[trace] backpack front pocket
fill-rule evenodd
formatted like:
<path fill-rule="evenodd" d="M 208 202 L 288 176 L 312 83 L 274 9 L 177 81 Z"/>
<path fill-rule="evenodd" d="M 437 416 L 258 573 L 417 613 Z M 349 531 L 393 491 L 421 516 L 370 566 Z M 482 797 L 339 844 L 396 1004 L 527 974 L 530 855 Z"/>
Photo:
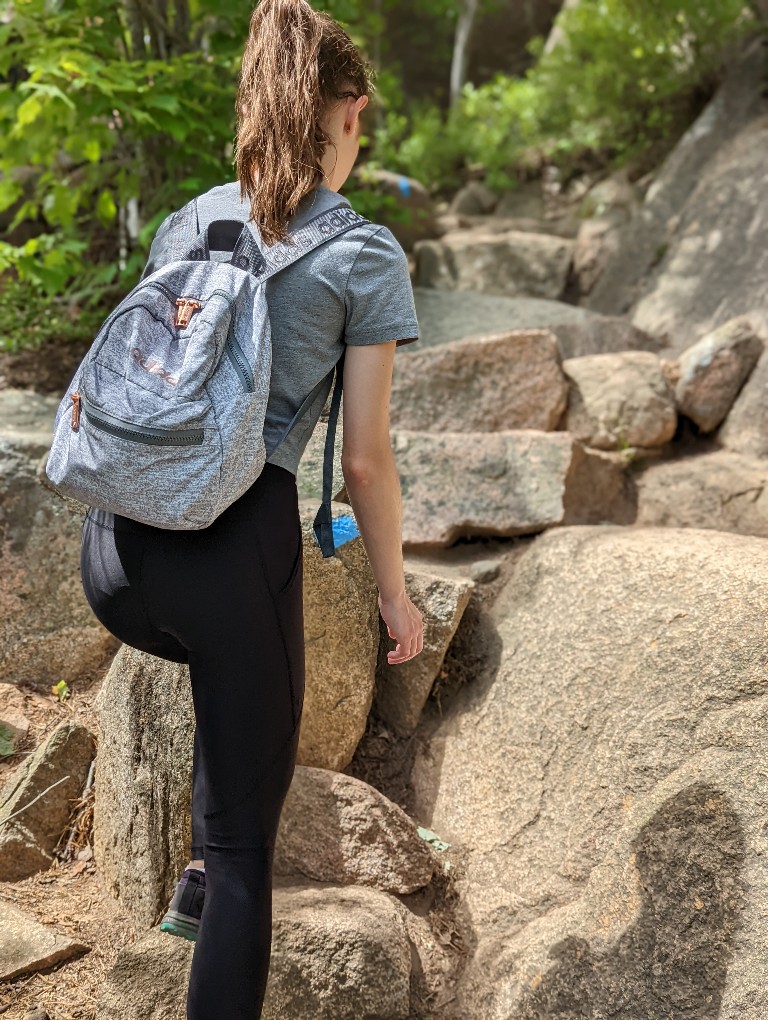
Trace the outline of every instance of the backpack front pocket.
<path fill-rule="evenodd" d="M 157 527 L 180 530 L 205 528 L 215 519 L 221 480 L 221 443 L 208 401 L 185 402 L 180 415 L 179 427 L 139 424 L 113 414 L 96 404 L 81 390 L 79 394 L 79 421 L 76 430 L 65 417 L 60 424 L 69 431 L 69 457 L 64 479 L 67 491 L 84 502 Z"/>
<path fill-rule="evenodd" d="M 96 408 L 81 394 L 79 402 L 82 414 L 88 422 L 96 428 L 115 437 L 152 446 L 201 446 L 204 441 L 204 428 L 184 429 L 160 428 L 137 425 Z"/>

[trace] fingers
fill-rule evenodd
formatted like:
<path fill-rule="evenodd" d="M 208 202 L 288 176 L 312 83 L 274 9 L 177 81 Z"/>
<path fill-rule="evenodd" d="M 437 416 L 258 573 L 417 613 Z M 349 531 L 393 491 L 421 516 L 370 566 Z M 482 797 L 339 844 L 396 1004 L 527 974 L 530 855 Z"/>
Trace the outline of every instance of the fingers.
<path fill-rule="evenodd" d="M 407 661 L 412 657 L 410 651 L 411 644 L 410 641 L 407 645 L 403 643 L 398 643 L 395 649 L 387 653 L 388 662 L 391 664 L 395 664 Z"/>
<path fill-rule="evenodd" d="M 393 664 L 407 661 L 413 658 L 423 650 L 423 630 L 420 626 L 411 635 L 407 643 L 403 642 L 399 642 L 394 650 L 387 652 L 388 663 Z"/>
<path fill-rule="evenodd" d="M 410 632 L 406 636 L 400 631 L 399 640 L 389 623 L 386 624 L 388 636 L 397 643 L 395 648 L 387 652 L 387 660 L 389 664 L 398 664 L 412 659 L 423 650 L 423 619 L 421 613 L 407 600 L 408 604 L 407 613 L 409 626 L 403 628 Z M 381 600 L 379 606 L 381 610 Z"/>

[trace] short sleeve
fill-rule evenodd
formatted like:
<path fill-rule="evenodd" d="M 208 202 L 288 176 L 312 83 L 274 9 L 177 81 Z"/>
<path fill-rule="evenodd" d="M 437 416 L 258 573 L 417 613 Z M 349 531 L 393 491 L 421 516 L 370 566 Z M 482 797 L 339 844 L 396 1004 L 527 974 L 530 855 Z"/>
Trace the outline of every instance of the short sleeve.
<path fill-rule="evenodd" d="M 419 340 L 419 330 L 406 254 L 388 227 L 380 227 L 366 242 L 357 254 L 347 281 L 345 297 L 346 315 L 344 339 L 348 345 L 374 344 L 396 340 L 398 346 Z"/>

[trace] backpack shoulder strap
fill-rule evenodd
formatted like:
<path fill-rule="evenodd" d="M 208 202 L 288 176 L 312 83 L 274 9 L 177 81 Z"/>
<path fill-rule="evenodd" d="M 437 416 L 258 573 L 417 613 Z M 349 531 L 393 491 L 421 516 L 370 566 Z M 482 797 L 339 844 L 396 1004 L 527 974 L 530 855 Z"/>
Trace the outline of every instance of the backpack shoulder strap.
<path fill-rule="evenodd" d="M 240 219 L 221 219 L 221 210 L 216 219 L 209 221 L 185 253 L 178 257 L 208 260 L 212 249 L 222 244 L 222 250 L 232 250 L 231 263 L 254 275 L 261 282 L 265 282 L 279 272 L 294 264 L 305 255 L 356 226 L 371 223 L 347 205 L 339 204 L 314 218 L 292 233 L 289 240 L 263 249 L 249 225 Z M 243 224 L 238 237 L 237 232 L 237 223 Z"/>
<path fill-rule="evenodd" d="M 152 242 L 147 263 L 141 277 L 141 281 L 167 263 L 181 258 L 199 234 L 199 227 L 196 203 L 193 199 L 178 210 L 166 217 L 158 229 Z"/>
<path fill-rule="evenodd" d="M 316 216 L 292 233 L 290 240 L 262 250 L 251 225 L 242 219 L 242 205 L 226 198 L 220 192 L 215 199 L 202 195 L 195 202 L 198 230 L 204 224 L 195 245 L 209 258 L 208 228 L 214 223 L 223 219 L 241 220 L 248 229 L 244 229 L 235 245 L 231 262 L 256 272 L 260 281 L 264 281 L 296 262 L 306 254 L 352 228 L 371 222 L 355 212 L 348 204 L 342 203 Z M 331 503 L 336 430 L 342 393 L 344 354 L 344 350 L 333 368 L 335 375 L 324 446 L 321 503 L 313 523 L 313 531 L 324 559 L 335 554 Z M 314 401 L 327 379 L 327 374 L 307 396 L 278 440 L 267 452 L 268 458 L 287 436 L 295 424 Z"/>

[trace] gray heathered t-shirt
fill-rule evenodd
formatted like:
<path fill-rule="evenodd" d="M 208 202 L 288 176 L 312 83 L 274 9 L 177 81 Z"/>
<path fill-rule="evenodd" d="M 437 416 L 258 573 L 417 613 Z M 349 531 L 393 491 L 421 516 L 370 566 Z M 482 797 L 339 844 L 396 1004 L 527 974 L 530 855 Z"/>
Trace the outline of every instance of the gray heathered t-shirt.
<path fill-rule="evenodd" d="M 366 345 L 396 340 L 398 346 L 418 340 L 418 326 L 405 252 L 387 227 L 364 223 L 327 242 L 266 282 L 272 339 L 272 369 L 264 432 L 267 447 L 276 441 L 313 387 L 329 374 L 345 345 Z M 268 461 L 295 473 L 333 385 L 332 376 Z M 247 219 L 250 213 L 248 202 L 241 203 L 237 181 L 212 189 L 199 203 L 199 222 L 201 231 L 216 219 Z M 347 199 L 322 185 L 304 197 L 288 229 L 301 227 L 306 221 L 339 204 L 350 205 Z M 154 269 L 163 263 L 161 230 L 149 256 Z M 254 223 L 248 225 L 264 250 Z M 214 252 L 211 257 L 227 257 Z"/>

